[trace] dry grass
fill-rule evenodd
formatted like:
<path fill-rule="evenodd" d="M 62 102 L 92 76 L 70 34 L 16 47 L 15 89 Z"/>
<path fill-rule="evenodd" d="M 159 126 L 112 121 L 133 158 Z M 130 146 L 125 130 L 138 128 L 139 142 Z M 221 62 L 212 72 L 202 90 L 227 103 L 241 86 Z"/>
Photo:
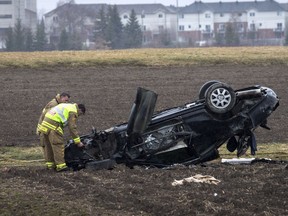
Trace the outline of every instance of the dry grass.
<path fill-rule="evenodd" d="M 41 147 L 0 147 L 0 166 L 31 166 L 43 164 L 43 158 L 42 151 Z M 258 144 L 258 151 L 256 156 L 249 155 L 249 151 L 248 149 L 247 154 L 242 157 L 248 157 L 267 158 L 281 160 L 288 160 L 288 144 L 273 143 L 269 144 Z M 219 150 L 221 158 L 236 158 L 236 152 L 230 153 L 226 148 L 224 144 Z"/>
<path fill-rule="evenodd" d="M 258 144 L 257 151 L 255 156 L 251 156 L 250 153 L 250 148 L 243 157 L 251 157 L 264 158 L 268 158 L 278 160 L 288 160 L 288 144 L 286 143 L 269 143 L 265 144 Z M 230 152 L 226 149 L 226 145 L 223 145 L 219 150 L 219 152 L 222 158 L 235 158 L 237 157 L 235 152 L 232 153 Z"/>
<path fill-rule="evenodd" d="M 40 147 L 0 147 L 0 166 L 8 166 L 6 165 L 15 166 L 20 166 L 24 165 L 26 166 L 35 165 L 39 165 L 39 163 L 43 163 L 43 157 L 42 148 Z"/>
<path fill-rule="evenodd" d="M 83 66 L 156 66 L 174 66 L 197 65 L 210 65 L 227 64 L 264 65 L 282 64 L 287 66 L 288 62 L 288 49 L 285 47 L 232 47 L 222 48 L 210 47 L 212 48 L 158 49 L 142 49 L 120 50 L 108 50 L 86 51 L 69 51 L 37 52 L 4 52 L 0 53 L 0 68 L 10 67 L 21 68 L 39 68 L 45 66 L 55 67 L 60 66 L 78 67 Z"/>

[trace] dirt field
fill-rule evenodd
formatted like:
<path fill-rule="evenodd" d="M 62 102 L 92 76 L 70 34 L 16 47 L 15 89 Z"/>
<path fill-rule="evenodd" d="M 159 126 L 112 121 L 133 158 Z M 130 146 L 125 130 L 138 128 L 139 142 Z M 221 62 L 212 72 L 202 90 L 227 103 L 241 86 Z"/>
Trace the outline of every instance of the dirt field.
<path fill-rule="evenodd" d="M 148 169 L 139 168 L 129 169 L 123 166 L 119 166 L 112 170 L 95 171 L 83 170 L 78 172 L 60 173 L 50 172 L 39 166 L 7 167 L 0 167 L 0 215 L 137 215 L 269 215 L 288 215 L 287 190 L 288 183 L 287 174 L 288 170 L 287 165 L 282 163 L 276 164 L 259 163 L 251 165 L 225 165 L 214 162 L 208 164 L 184 168 L 180 167 L 170 170 Z M 1 127 L 0 146 L 33 146 L 38 144 L 38 139 L 35 133 L 38 118 L 44 105 L 59 92 L 66 91 L 70 92 L 73 101 L 85 103 L 87 108 L 87 114 L 78 121 L 79 129 L 82 134 L 89 133 L 93 125 L 99 130 L 108 128 L 119 123 L 126 122 L 135 96 L 138 85 L 153 90 L 158 93 L 157 110 L 180 105 L 192 101 L 198 97 L 198 92 L 202 84 L 209 80 L 216 79 L 227 83 L 235 89 L 258 84 L 270 87 L 280 96 L 280 106 L 267 121 L 272 130 L 258 129 L 256 135 L 258 143 L 268 143 L 275 142 L 288 143 L 287 131 L 288 113 L 287 85 L 288 75 L 288 67 L 282 66 L 257 67 L 235 66 L 160 68 L 76 68 L 19 69 L 0 69 L 1 99 L 0 115 Z M 173 179 L 180 179 L 196 175 L 197 174 L 210 175 L 221 181 L 218 185 L 212 185 L 201 183 L 187 183 L 183 186 L 172 187 Z"/>

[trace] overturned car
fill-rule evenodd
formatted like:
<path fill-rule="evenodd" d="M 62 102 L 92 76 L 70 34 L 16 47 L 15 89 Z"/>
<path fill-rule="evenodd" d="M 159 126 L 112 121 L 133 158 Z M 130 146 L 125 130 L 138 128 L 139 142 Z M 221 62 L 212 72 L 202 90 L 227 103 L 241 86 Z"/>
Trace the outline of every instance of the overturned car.
<path fill-rule="evenodd" d="M 85 145 L 84 149 L 80 149 L 70 141 L 68 142 L 65 149 L 65 159 L 67 164 L 75 170 L 87 167 L 91 167 L 96 169 L 111 168 L 116 164 L 123 163 L 130 167 L 137 165 L 141 165 L 159 167 L 166 167 L 175 164 L 180 164 L 187 165 L 196 164 L 215 159 L 219 157 L 218 148 L 222 145 L 226 143 L 227 149 L 231 152 L 236 151 L 238 157 L 242 156 L 250 146 L 251 154 L 254 155 L 257 149 L 255 137 L 253 131 L 259 126 L 268 129 L 267 123 L 267 119 L 270 115 L 279 105 L 279 99 L 273 90 L 267 87 L 257 85 L 237 90 L 234 90 L 228 85 L 219 81 L 213 80 L 206 83 L 200 88 L 199 95 L 199 99 L 181 106 L 171 108 L 155 113 L 154 110 L 156 104 L 157 96 L 155 92 L 141 88 L 138 88 L 135 101 L 132 107 L 129 119 L 127 123 L 117 125 L 109 129 L 97 132 L 94 128 L 90 134 L 81 136 L 81 140 Z"/>

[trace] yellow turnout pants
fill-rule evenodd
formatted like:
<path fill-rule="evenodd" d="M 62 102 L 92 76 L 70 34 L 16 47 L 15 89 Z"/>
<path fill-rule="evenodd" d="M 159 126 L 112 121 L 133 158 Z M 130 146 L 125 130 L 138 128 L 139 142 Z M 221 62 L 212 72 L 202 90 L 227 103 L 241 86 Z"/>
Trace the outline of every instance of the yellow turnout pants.
<path fill-rule="evenodd" d="M 64 155 L 64 137 L 55 131 L 53 130 L 49 130 L 47 134 L 41 133 L 40 136 L 40 141 L 41 145 L 43 148 L 45 161 L 47 166 L 47 168 L 56 168 L 56 170 L 59 170 L 63 168 L 67 167 L 65 162 Z"/>

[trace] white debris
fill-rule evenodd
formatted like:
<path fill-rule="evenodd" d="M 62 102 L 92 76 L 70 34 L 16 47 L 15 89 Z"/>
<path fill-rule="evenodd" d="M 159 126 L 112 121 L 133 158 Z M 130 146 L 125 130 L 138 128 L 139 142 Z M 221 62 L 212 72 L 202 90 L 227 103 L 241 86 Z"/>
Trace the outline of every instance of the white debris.
<path fill-rule="evenodd" d="M 191 177 L 185 178 L 181 180 L 174 180 L 174 182 L 172 182 L 172 186 L 183 185 L 185 183 L 197 182 L 202 183 L 214 184 L 216 185 L 222 181 L 218 180 L 212 176 L 206 175 L 197 174 L 197 175 Z"/>
<path fill-rule="evenodd" d="M 231 159 L 221 159 L 222 164 L 223 163 L 236 164 L 251 164 L 252 161 L 256 159 L 254 158 L 233 158 Z"/>

